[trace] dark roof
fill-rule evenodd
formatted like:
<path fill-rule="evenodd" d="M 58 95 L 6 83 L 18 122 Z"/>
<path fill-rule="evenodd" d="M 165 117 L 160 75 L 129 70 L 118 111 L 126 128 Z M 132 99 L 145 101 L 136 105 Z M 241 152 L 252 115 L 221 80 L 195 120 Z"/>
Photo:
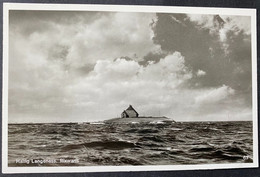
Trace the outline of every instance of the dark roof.
<path fill-rule="evenodd" d="M 129 107 L 125 110 L 133 110 L 135 109 L 131 106 L 133 105 L 129 105 Z"/>
<path fill-rule="evenodd" d="M 133 105 L 129 105 L 129 107 L 125 110 L 132 110 L 136 112 L 137 114 L 137 111 L 131 106 Z"/>

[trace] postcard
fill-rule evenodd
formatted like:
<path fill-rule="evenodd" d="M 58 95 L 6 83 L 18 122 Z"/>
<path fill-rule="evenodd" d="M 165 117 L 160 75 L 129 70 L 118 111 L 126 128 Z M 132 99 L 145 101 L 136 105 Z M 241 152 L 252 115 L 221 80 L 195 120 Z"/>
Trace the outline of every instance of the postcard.
<path fill-rule="evenodd" d="M 258 167 L 257 88 L 256 25 L 256 9 L 178 7 L 162 6 L 47 4 L 3 3 L 3 49 L 2 164 L 3 173 L 105 172 L 116 171 L 151 171 L 240 168 Z"/>

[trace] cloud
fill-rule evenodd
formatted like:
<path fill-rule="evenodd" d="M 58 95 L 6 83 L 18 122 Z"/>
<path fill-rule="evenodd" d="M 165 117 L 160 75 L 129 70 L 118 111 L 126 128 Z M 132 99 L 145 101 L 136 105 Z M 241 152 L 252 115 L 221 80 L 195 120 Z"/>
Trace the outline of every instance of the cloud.
<path fill-rule="evenodd" d="M 10 11 L 10 23 L 9 32 L 10 36 L 9 81 L 9 107 L 10 117 L 14 116 L 13 120 L 17 120 L 21 119 L 28 120 L 32 117 L 36 117 L 40 118 L 45 117 L 47 121 L 53 120 L 66 121 L 71 121 L 72 115 L 77 112 L 74 116 L 75 121 L 82 118 L 83 106 L 94 105 L 93 101 L 88 101 L 75 104 L 80 97 L 73 97 L 68 91 L 72 84 L 79 82 L 96 68 L 101 67 L 102 61 L 110 61 L 120 56 L 135 56 L 142 57 L 154 49 L 157 50 L 158 46 L 154 44 L 152 40 L 153 32 L 150 27 L 151 20 L 156 17 L 155 14 L 129 13 L 110 13 L 88 12 L 65 12 L 43 11 Z M 131 62 L 126 66 L 117 61 L 114 65 L 110 65 L 107 69 L 113 70 L 117 63 L 121 66 L 116 69 L 121 71 L 121 77 L 125 77 L 130 73 L 123 72 L 127 69 L 131 68 Z M 99 89 L 93 90 L 93 94 L 97 93 Z M 111 75 L 116 73 L 110 71 Z"/>
<path fill-rule="evenodd" d="M 251 106 L 251 64 L 251 37 L 249 23 L 250 25 L 250 17 L 235 16 L 209 15 L 171 14 L 157 14 L 157 21 L 153 28 L 155 34 L 153 39 L 156 44 L 161 46 L 162 52 L 170 52 L 179 51 L 185 58 L 185 65 L 192 71 L 193 75 L 197 75 L 198 69 L 208 73 L 202 77 L 193 77 L 188 81 L 184 87 L 197 88 L 215 88 L 226 85 L 235 90 L 238 96 L 242 96 L 249 106 Z"/>
<path fill-rule="evenodd" d="M 140 67 L 138 63 L 132 60 L 128 61 L 124 59 L 117 59 L 114 61 L 102 60 L 98 60 L 94 68 L 94 72 L 98 74 L 104 74 L 105 72 L 105 76 L 108 78 L 116 79 L 117 77 L 120 78 L 129 79 L 127 78 L 131 77 L 139 72 Z"/>
<path fill-rule="evenodd" d="M 197 72 L 197 76 L 200 77 L 206 75 L 206 72 L 202 70 L 198 70 Z"/>
<path fill-rule="evenodd" d="M 128 56 L 130 57 L 137 56 L 141 58 L 153 50 L 157 50 L 160 48 L 152 42 L 153 32 L 150 27 L 150 23 L 157 17 L 152 13 L 102 13 L 86 12 L 82 13 L 68 12 L 51 12 L 46 16 L 47 12 L 35 11 L 27 11 L 23 12 L 19 11 L 10 11 L 10 27 L 11 41 L 19 39 L 25 40 L 31 43 L 30 50 L 41 51 L 40 55 L 48 55 L 48 58 L 52 60 L 62 60 L 66 69 L 76 73 L 77 70 L 81 70 L 87 65 L 93 65 L 98 60 L 111 60 L 120 56 Z"/>
<path fill-rule="evenodd" d="M 200 104 L 206 104 L 215 103 L 221 101 L 225 99 L 229 96 L 234 94 L 236 92 L 233 89 L 225 85 L 222 86 L 222 87 L 211 89 L 213 90 L 209 90 L 201 95 L 200 95 L 195 98 L 195 103 Z"/>
<path fill-rule="evenodd" d="M 101 107 L 105 107 L 110 110 L 108 116 L 115 116 L 115 112 L 125 109 L 125 106 L 132 103 L 144 114 L 154 114 L 157 107 L 161 107 L 161 109 L 166 109 L 164 113 L 167 113 L 171 107 L 163 102 L 172 100 L 173 96 L 172 94 L 173 90 L 186 80 L 190 78 L 192 74 L 184 67 L 184 58 L 178 53 L 174 53 L 163 58 L 157 63 L 151 63 L 145 67 L 139 65 L 137 61 L 130 60 L 126 60 L 123 58 L 119 58 L 113 61 L 109 61 L 99 60 L 95 66 L 93 71 L 85 79 L 78 83 L 69 87 L 69 92 L 74 94 L 73 100 L 77 100 L 77 104 L 81 102 L 85 104 L 89 100 L 94 101 L 92 105 L 84 105 L 86 109 L 91 109 L 93 105 L 98 105 Z M 88 112 L 90 113 L 89 117 L 96 117 L 94 109 L 93 112 Z M 80 97 L 80 101 L 76 99 Z M 158 114 L 157 110 L 156 114 Z"/>
<path fill-rule="evenodd" d="M 187 69 L 184 64 L 184 57 L 177 52 L 164 57 L 157 63 L 151 63 L 145 67 L 141 65 L 136 61 L 119 58 L 113 61 L 107 60 L 98 60 L 95 65 L 93 70 L 85 77 L 78 77 L 71 81 L 66 80 L 70 77 L 60 70 L 52 77 L 47 80 L 38 79 L 38 73 L 29 80 L 37 85 L 23 88 L 19 85 L 10 88 L 10 115 L 14 117 L 12 121 L 24 121 L 18 118 L 22 116 L 26 120 L 30 120 L 36 115 L 34 121 L 44 121 L 40 118 L 47 116 L 46 121 L 66 121 L 70 120 L 77 121 L 90 121 L 101 120 L 114 117 L 119 115 L 126 105 L 133 103 L 142 115 L 158 115 L 158 110 L 161 110 L 161 114 L 171 116 L 174 114 L 173 105 L 181 106 L 181 101 L 184 95 L 179 95 L 178 86 L 193 76 Z M 47 65 L 40 70 L 36 70 L 41 74 Z M 25 100 L 25 102 L 18 102 L 15 100 Z M 61 76 L 65 74 L 64 77 L 58 78 L 56 76 Z M 180 97 L 181 99 L 174 99 Z"/>
<path fill-rule="evenodd" d="M 237 32 L 236 28 L 230 27 L 240 23 L 238 18 L 231 19 L 221 16 L 226 22 L 222 28 L 215 25 L 214 16 L 196 17 L 183 14 L 124 13 L 88 12 L 48 12 L 49 14 L 39 11 L 10 11 L 9 92 L 9 117 L 11 122 L 48 122 L 52 121 L 61 122 L 94 121 L 116 117 L 131 103 L 141 115 L 151 115 L 155 116 L 164 115 L 179 121 L 188 120 L 196 121 L 207 120 L 226 120 L 227 113 L 232 114 L 231 120 L 251 120 L 250 98 L 251 69 L 250 56 L 250 34 L 245 27 Z M 224 39 L 220 38 L 220 31 L 224 28 L 230 29 L 223 31 Z M 243 110 L 243 118 L 239 117 L 238 112 Z"/>
<path fill-rule="evenodd" d="M 212 32 L 210 33 L 216 33 L 220 32 L 223 34 L 221 35 L 226 35 L 225 33 L 229 31 L 234 31 L 239 32 L 243 31 L 245 34 L 250 35 L 251 33 L 251 26 L 250 17 L 244 16 L 237 16 L 217 15 L 210 15 L 192 14 L 187 14 L 188 17 L 191 22 L 195 22 L 197 26 L 197 28 L 208 29 Z M 220 36 L 220 39 L 224 37 L 225 36 Z"/>

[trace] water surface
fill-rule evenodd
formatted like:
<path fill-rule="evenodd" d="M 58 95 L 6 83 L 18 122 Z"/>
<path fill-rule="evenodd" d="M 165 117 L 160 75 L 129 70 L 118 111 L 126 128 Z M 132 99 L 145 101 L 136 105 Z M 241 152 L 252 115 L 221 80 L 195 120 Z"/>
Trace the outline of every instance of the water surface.
<path fill-rule="evenodd" d="M 55 123 L 51 124 L 8 124 L 8 166 L 84 166 L 111 165 L 115 166 L 124 165 L 169 165 L 192 164 L 209 164 L 232 163 L 252 163 L 253 148 L 252 129 L 252 122 L 192 122 L 188 123 L 178 123 L 152 124 L 146 123 L 120 124 L 87 124 L 67 123 L 59 124 Z"/>

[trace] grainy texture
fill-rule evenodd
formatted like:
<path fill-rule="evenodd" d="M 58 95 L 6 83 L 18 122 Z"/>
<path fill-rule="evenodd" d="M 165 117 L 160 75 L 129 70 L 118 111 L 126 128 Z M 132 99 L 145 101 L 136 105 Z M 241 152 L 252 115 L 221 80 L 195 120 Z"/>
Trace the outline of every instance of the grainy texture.
<path fill-rule="evenodd" d="M 252 122 L 208 122 L 186 123 L 168 123 L 157 122 L 159 123 L 110 124 L 111 123 L 103 124 L 13 124 L 9 125 L 9 166 L 100 166 L 139 165 L 169 165 L 192 164 L 208 164 L 252 162 Z M 22 159 L 30 160 L 28 164 L 16 161 Z M 39 163 L 44 160 L 50 160 L 47 162 Z M 56 160 L 55 164 L 49 161 Z"/>

